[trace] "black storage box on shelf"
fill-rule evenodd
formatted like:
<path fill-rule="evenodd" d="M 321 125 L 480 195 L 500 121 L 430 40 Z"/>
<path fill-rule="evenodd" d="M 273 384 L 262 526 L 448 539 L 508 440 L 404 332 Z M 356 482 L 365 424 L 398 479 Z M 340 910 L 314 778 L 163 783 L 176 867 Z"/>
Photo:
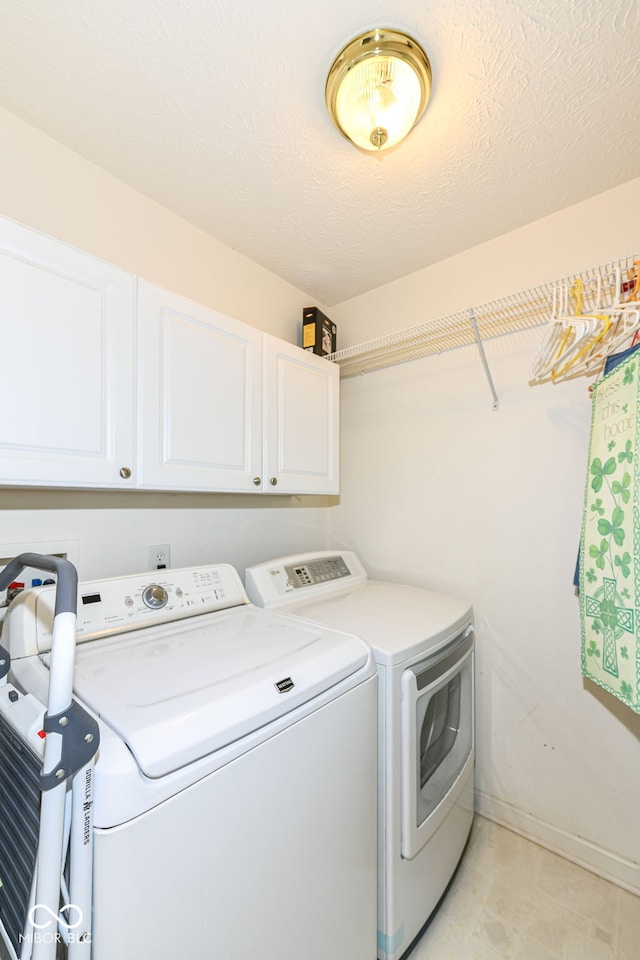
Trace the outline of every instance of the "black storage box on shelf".
<path fill-rule="evenodd" d="M 316 307 L 303 308 L 302 348 L 323 357 L 336 352 L 336 325 Z"/>

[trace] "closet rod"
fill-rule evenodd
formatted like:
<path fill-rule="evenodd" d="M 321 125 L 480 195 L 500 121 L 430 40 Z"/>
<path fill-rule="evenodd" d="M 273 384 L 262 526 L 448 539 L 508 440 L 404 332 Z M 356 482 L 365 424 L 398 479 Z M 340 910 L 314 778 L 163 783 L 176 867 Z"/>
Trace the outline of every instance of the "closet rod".
<path fill-rule="evenodd" d="M 499 408 L 499 402 L 495 387 L 479 332 L 473 309 L 469 309 L 469 318 L 474 332 L 483 366 L 493 398 L 492 409 L 496 412 Z"/>
<path fill-rule="evenodd" d="M 549 320 L 553 299 L 553 290 L 561 283 L 572 283 L 580 278 L 585 296 L 585 306 L 589 308 L 589 296 L 595 296 L 595 291 L 605 289 L 608 283 L 612 283 L 616 268 L 622 272 L 631 270 L 638 255 L 629 255 L 589 269 L 477 306 L 335 352 L 327 358 L 339 364 L 341 377 L 347 378 L 476 343 L 481 347 L 482 342 L 496 337 L 529 329 L 545 323 Z"/>

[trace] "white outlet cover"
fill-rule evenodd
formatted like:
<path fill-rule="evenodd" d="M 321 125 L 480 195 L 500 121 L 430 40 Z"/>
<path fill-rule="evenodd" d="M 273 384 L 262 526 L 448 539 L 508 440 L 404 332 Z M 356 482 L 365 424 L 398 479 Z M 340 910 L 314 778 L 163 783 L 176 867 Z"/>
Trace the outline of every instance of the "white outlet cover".
<path fill-rule="evenodd" d="M 148 546 L 147 561 L 147 568 L 150 570 L 155 570 L 159 568 L 159 559 L 162 555 L 164 566 L 168 569 L 171 565 L 171 549 L 170 544 L 157 544 Z"/>

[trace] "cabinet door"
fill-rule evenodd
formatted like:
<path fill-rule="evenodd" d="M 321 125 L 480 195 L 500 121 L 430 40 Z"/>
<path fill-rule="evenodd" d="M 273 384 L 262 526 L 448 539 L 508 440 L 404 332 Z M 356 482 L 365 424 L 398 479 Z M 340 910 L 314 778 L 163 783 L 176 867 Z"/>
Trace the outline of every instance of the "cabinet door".
<path fill-rule="evenodd" d="M 259 491 L 261 487 L 261 332 L 192 301 L 143 281 L 138 282 L 138 346 L 139 486 L 150 489 L 171 489 L 214 491 Z"/>
<path fill-rule="evenodd" d="M 339 492 L 339 369 L 337 365 L 278 339 L 265 335 L 265 477 L 264 490 L 275 493 L 335 494 Z"/>
<path fill-rule="evenodd" d="M 134 278 L 126 272 L 8 220 L 0 219 L 0 340 L 3 358 L 0 380 L 0 483 L 4 485 L 111 487 L 131 487 L 135 482 L 133 467 L 133 425 Z"/>

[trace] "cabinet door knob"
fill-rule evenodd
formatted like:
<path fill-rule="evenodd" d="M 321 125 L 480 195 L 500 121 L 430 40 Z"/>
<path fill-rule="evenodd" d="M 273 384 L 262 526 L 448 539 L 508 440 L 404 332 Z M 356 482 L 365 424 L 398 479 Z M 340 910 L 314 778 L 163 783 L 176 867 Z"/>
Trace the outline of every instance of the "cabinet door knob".
<path fill-rule="evenodd" d="M 131 476 L 132 472 L 130 468 L 128 467 L 122 467 L 119 472 L 122 479 L 129 479 Z"/>
<path fill-rule="evenodd" d="M 257 476 L 253 478 L 253 483 L 255 486 L 259 486 L 261 483 L 261 478 L 258 476 Z"/>
<path fill-rule="evenodd" d="M 270 483 L 272 486 L 276 486 L 278 484 L 278 480 L 277 477 L 271 477 L 270 479 Z"/>

